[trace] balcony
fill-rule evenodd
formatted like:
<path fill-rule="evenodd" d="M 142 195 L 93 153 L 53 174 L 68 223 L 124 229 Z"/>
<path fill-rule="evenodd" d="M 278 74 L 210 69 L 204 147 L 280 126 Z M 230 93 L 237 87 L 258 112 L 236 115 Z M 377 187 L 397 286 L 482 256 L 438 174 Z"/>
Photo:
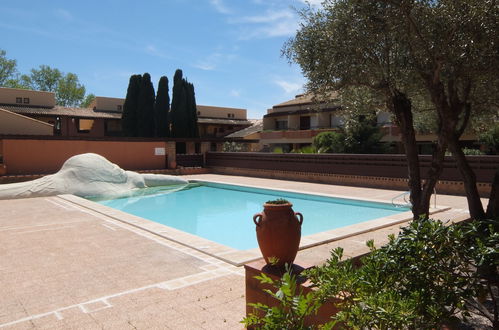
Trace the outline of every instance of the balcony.
<path fill-rule="evenodd" d="M 307 143 L 311 143 L 314 136 L 322 132 L 333 131 L 337 130 L 334 128 L 315 128 L 317 129 L 301 130 L 290 130 L 268 131 L 262 131 L 260 137 L 263 142 L 272 143 L 277 143 L 281 142 L 286 143 L 286 142 Z"/>

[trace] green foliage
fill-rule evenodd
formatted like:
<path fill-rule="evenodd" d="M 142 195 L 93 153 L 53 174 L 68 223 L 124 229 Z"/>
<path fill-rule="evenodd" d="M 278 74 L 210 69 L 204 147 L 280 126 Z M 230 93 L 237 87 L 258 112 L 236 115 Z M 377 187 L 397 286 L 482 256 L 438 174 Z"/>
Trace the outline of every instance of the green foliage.
<path fill-rule="evenodd" d="M 361 122 L 353 123 L 345 129 L 335 132 L 322 132 L 314 137 L 313 144 L 319 153 L 356 153 L 361 154 L 382 153 L 386 151 L 387 147 L 381 141 L 383 134 L 377 126 L 365 121 L 359 121 Z"/>
<path fill-rule="evenodd" d="M 38 69 L 31 69 L 31 74 L 23 76 L 23 80 L 27 83 L 30 89 L 36 90 L 53 92 L 57 92 L 59 81 L 63 76 L 62 72 L 56 68 L 52 68 L 47 65 L 40 65 Z"/>
<path fill-rule="evenodd" d="M 398 238 L 391 236 L 388 245 L 376 250 L 372 241 L 368 243 L 372 253 L 362 259 L 360 268 L 355 268 L 349 260 L 340 263 L 341 255 L 340 251 L 333 251 L 332 257 L 325 266 L 312 270 L 309 274 L 313 282 L 319 286 L 321 297 L 332 297 L 338 294 L 343 295 L 342 310 L 335 319 L 355 328 L 434 328 L 452 320 L 456 313 L 467 309 L 464 302 L 475 294 L 478 287 L 478 281 L 467 261 L 467 250 L 462 243 L 466 239 L 465 232 L 458 226 L 446 226 L 440 222 L 431 220 L 414 221 L 407 227 L 403 228 Z"/>
<path fill-rule="evenodd" d="M 189 137 L 195 137 L 195 138 L 199 137 L 199 134 L 197 122 L 197 109 L 195 97 L 194 85 L 186 81 L 185 85 L 187 97 L 188 124 Z"/>
<path fill-rule="evenodd" d="M 47 65 L 40 65 L 38 69 L 31 69 L 30 74 L 19 75 L 16 68 L 16 60 L 10 60 L 6 58 L 6 52 L 0 49 L 0 87 L 4 87 L 36 90 L 54 92 L 56 95 L 56 103 L 61 106 L 70 107 L 77 107 L 81 105 L 85 106 L 87 100 L 84 101 L 86 89 L 83 84 L 80 83 L 77 75 L 73 73 L 62 73 L 59 69 L 51 67 Z M 94 98 L 93 94 L 88 94 L 87 99 L 92 95 Z"/>
<path fill-rule="evenodd" d="M 95 97 L 95 95 L 91 93 L 89 95 L 88 93 L 82 102 L 81 102 L 79 106 L 83 108 L 88 108 L 93 101 L 94 101 Z"/>
<path fill-rule="evenodd" d="M 5 50 L 0 50 L 0 87 L 15 87 L 11 85 L 16 81 L 17 69 L 16 70 L 17 64 L 16 60 L 7 59 Z"/>
<path fill-rule="evenodd" d="M 386 145 L 380 141 L 384 135 L 377 125 L 364 120 L 350 126 L 345 129 L 345 152 L 350 153 L 363 154 L 382 153 L 386 151 Z"/>
<path fill-rule="evenodd" d="M 319 153 L 344 153 L 346 148 L 345 143 L 345 134 L 340 131 L 338 132 L 322 132 L 315 136 L 313 140 L 313 145 L 318 152 Z"/>
<path fill-rule="evenodd" d="M 264 274 L 255 277 L 263 284 L 271 285 L 279 289 L 274 293 L 271 289 L 264 291 L 274 298 L 279 302 L 280 307 L 270 307 L 260 303 L 250 304 L 251 307 L 263 314 L 263 317 L 259 317 L 258 312 L 252 313 L 243 319 L 242 323 L 247 327 L 253 326 L 262 329 L 308 329 L 304 324 L 305 317 L 314 313 L 319 307 L 313 293 L 303 294 L 297 283 L 296 276 L 287 271 L 280 280 L 275 281 Z"/>
<path fill-rule="evenodd" d="M 246 144 L 234 142 L 235 141 L 230 142 L 226 141 L 228 142 L 224 142 L 223 147 L 223 152 L 243 152 L 247 151 L 247 146 Z"/>
<path fill-rule="evenodd" d="M 194 90 L 194 86 L 185 80 L 182 72 L 179 68 L 175 73 L 174 78 L 174 84 L 172 92 L 171 117 L 171 133 L 172 137 L 198 137 L 197 118 L 197 111 Z"/>
<path fill-rule="evenodd" d="M 154 112 L 155 94 L 153 85 L 151 81 L 150 73 L 144 73 L 142 77 L 141 82 L 138 98 L 137 119 L 138 119 L 137 126 L 137 132 L 139 137 L 154 137 Z"/>
<path fill-rule="evenodd" d="M 287 204 L 291 203 L 289 201 L 283 198 L 277 198 L 279 199 L 271 200 L 267 201 L 266 204 L 272 204 L 276 205 Z"/>
<path fill-rule="evenodd" d="M 290 151 L 293 153 L 306 154 L 312 154 L 317 153 L 315 146 L 311 145 L 309 146 L 304 146 L 299 149 Z"/>
<path fill-rule="evenodd" d="M 331 253 L 331 257 L 325 265 L 307 270 L 305 274 L 317 288 L 313 296 L 300 297 L 294 298 L 307 307 L 302 309 L 310 314 L 316 311 L 318 307 L 311 302 L 329 303 L 333 301 L 341 310 L 323 327 L 330 328 L 340 324 L 347 329 L 421 329 L 440 328 L 442 324 L 452 323 L 459 312 L 464 317 L 469 316 L 469 311 L 477 312 L 487 317 L 495 327 L 499 324 L 497 316 L 487 310 L 477 298 L 484 291 L 491 296 L 496 309 L 499 310 L 498 288 L 499 282 L 499 222 L 495 221 L 446 226 L 441 222 L 428 219 L 421 219 L 402 229 L 398 237 L 390 236 L 388 244 L 380 248 L 375 248 L 373 241 L 366 242 L 372 253 L 360 259 L 360 267 L 350 259 L 343 260 L 343 248 L 336 248 Z M 290 309 L 290 300 L 280 299 L 280 307 L 271 308 L 260 304 L 254 307 L 265 313 L 265 318 L 252 314 L 245 323 L 270 328 L 286 317 L 290 318 L 287 328 L 300 329 L 303 325 L 303 314 L 299 318 L 286 315 Z M 282 282 L 264 281 L 277 287 L 296 287 L 296 280 L 288 277 Z"/>
<path fill-rule="evenodd" d="M 462 150 L 465 155 L 482 155 L 485 153 L 481 151 L 482 150 L 471 148 L 466 148 L 466 147 L 462 149 Z"/>
<path fill-rule="evenodd" d="M 284 151 L 282 147 L 278 146 L 277 146 L 273 148 L 272 151 L 273 153 L 280 154 L 284 153 Z"/>
<path fill-rule="evenodd" d="M 479 136 L 480 141 L 485 144 L 488 148 L 490 154 L 499 154 L 499 124 L 495 124 L 494 126 L 481 133 Z"/>
<path fill-rule="evenodd" d="M 437 180 L 443 163 L 442 155 L 447 147 L 455 153 L 457 165 L 468 183 L 467 187 L 474 187 L 476 179 L 459 147 L 459 139 L 469 126 L 470 121 L 487 125 L 496 122 L 484 118 L 496 118 L 499 101 L 499 57 L 497 53 L 497 35 L 499 15 L 495 0 L 448 0 L 426 1 L 410 0 L 394 1 L 324 0 L 319 8 L 310 6 L 301 12 L 302 21 L 296 36 L 287 43 L 283 51 L 289 60 L 299 64 L 307 80 L 307 90 L 317 95 L 328 95 L 346 88 L 368 88 L 394 114 L 401 133 L 408 161 L 410 180 L 411 199 L 416 202 L 413 208 L 414 215 L 427 213 L 429 194 L 422 194 L 417 148 L 414 130 L 413 110 L 426 109 L 425 104 L 430 104 L 436 122 L 437 146 L 432 158 L 432 168 L 424 185 L 431 191 Z M 476 189 L 466 188 L 472 218 L 483 218 L 485 214 Z M 425 127 L 425 122 L 421 121 L 417 124 L 423 129 L 432 130 L 436 127 Z M 424 106 L 412 107 L 416 102 Z"/>
<path fill-rule="evenodd" d="M 170 101 L 168 83 L 168 79 L 166 76 L 162 76 L 159 81 L 157 93 L 155 102 L 154 106 L 155 124 L 155 137 L 166 137 L 170 135 L 170 127 L 169 118 L 168 114 L 170 106 Z"/>
<path fill-rule="evenodd" d="M 129 80 L 129 83 L 125 100 L 123 108 L 122 121 L 122 131 L 124 136 L 130 137 L 134 137 L 138 136 L 138 130 L 137 126 L 138 118 L 138 100 L 140 91 L 142 75 L 132 75 Z"/>
<path fill-rule="evenodd" d="M 78 107 L 84 98 L 85 96 L 85 87 L 79 83 L 79 80 L 76 74 L 71 73 L 67 73 L 62 75 L 59 79 L 57 83 L 56 92 L 56 100 L 57 104 L 66 107 Z"/>

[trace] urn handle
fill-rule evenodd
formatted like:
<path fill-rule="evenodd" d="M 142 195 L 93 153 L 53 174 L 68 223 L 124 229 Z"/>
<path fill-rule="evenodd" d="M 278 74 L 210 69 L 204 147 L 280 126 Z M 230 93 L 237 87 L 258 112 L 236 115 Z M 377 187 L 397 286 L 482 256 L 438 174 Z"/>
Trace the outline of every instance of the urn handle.
<path fill-rule="evenodd" d="M 262 218 L 262 214 L 261 213 L 257 213 L 259 214 L 255 214 L 253 217 L 253 220 L 256 226 L 259 226 Z M 259 219 L 259 220 L 256 219 L 260 218 Z"/>
<path fill-rule="evenodd" d="M 303 222 L 303 215 L 299 212 L 295 212 L 295 216 L 297 216 L 299 218 L 298 221 L 301 226 Z"/>

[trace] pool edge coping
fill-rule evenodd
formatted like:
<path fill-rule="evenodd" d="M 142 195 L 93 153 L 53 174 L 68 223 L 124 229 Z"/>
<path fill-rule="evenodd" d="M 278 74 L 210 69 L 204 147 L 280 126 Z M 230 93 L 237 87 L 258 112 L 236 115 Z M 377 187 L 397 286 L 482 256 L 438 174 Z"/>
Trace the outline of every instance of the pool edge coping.
<path fill-rule="evenodd" d="M 171 227 L 112 208 L 78 196 L 67 194 L 57 196 L 76 205 L 145 231 L 160 237 L 174 242 L 238 267 L 248 263 L 262 258 L 259 248 L 244 250 L 239 250 Z M 380 229 L 410 221 L 413 217 L 411 211 L 406 211 L 398 214 L 374 219 L 301 237 L 299 250 L 307 249 Z M 379 199 L 358 198 L 342 195 L 306 192 L 289 189 L 273 189 L 256 185 L 233 184 L 212 180 L 203 180 L 195 179 L 188 182 L 203 182 L 263 189 L 306 194 L 327 197 L 373 202 L 387 204 L 387 202 Z M 445 206 L 430 209 L 430 214 L 446 211 L 452 208 Z"/>

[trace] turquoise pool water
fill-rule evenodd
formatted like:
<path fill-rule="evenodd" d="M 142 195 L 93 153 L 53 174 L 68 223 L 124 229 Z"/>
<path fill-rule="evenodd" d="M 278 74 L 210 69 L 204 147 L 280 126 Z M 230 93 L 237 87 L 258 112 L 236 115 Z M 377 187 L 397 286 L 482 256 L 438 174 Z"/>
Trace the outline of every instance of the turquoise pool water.
<path fill-rule="evenodd" d="M 262 204 L 270 199 L 285 198 L 293 204 L 294 211 L 302 213 L 304 217 L 302 232 L 304 236 L 407 211 L 407 208 L 397 208 L 387 204 L 285 192 L 280 191 L 211 183 L 191 183 L 183 188 L 178 187 L 148 188 L 140 191 L 142 195 L 116 199 L 96 201 L 101 204 L 193 234 L 236 249 L 244 250 L 258 247 L 255 231 L 255 226 L 252 219 L 253 215 L 263 210 Z"/>

